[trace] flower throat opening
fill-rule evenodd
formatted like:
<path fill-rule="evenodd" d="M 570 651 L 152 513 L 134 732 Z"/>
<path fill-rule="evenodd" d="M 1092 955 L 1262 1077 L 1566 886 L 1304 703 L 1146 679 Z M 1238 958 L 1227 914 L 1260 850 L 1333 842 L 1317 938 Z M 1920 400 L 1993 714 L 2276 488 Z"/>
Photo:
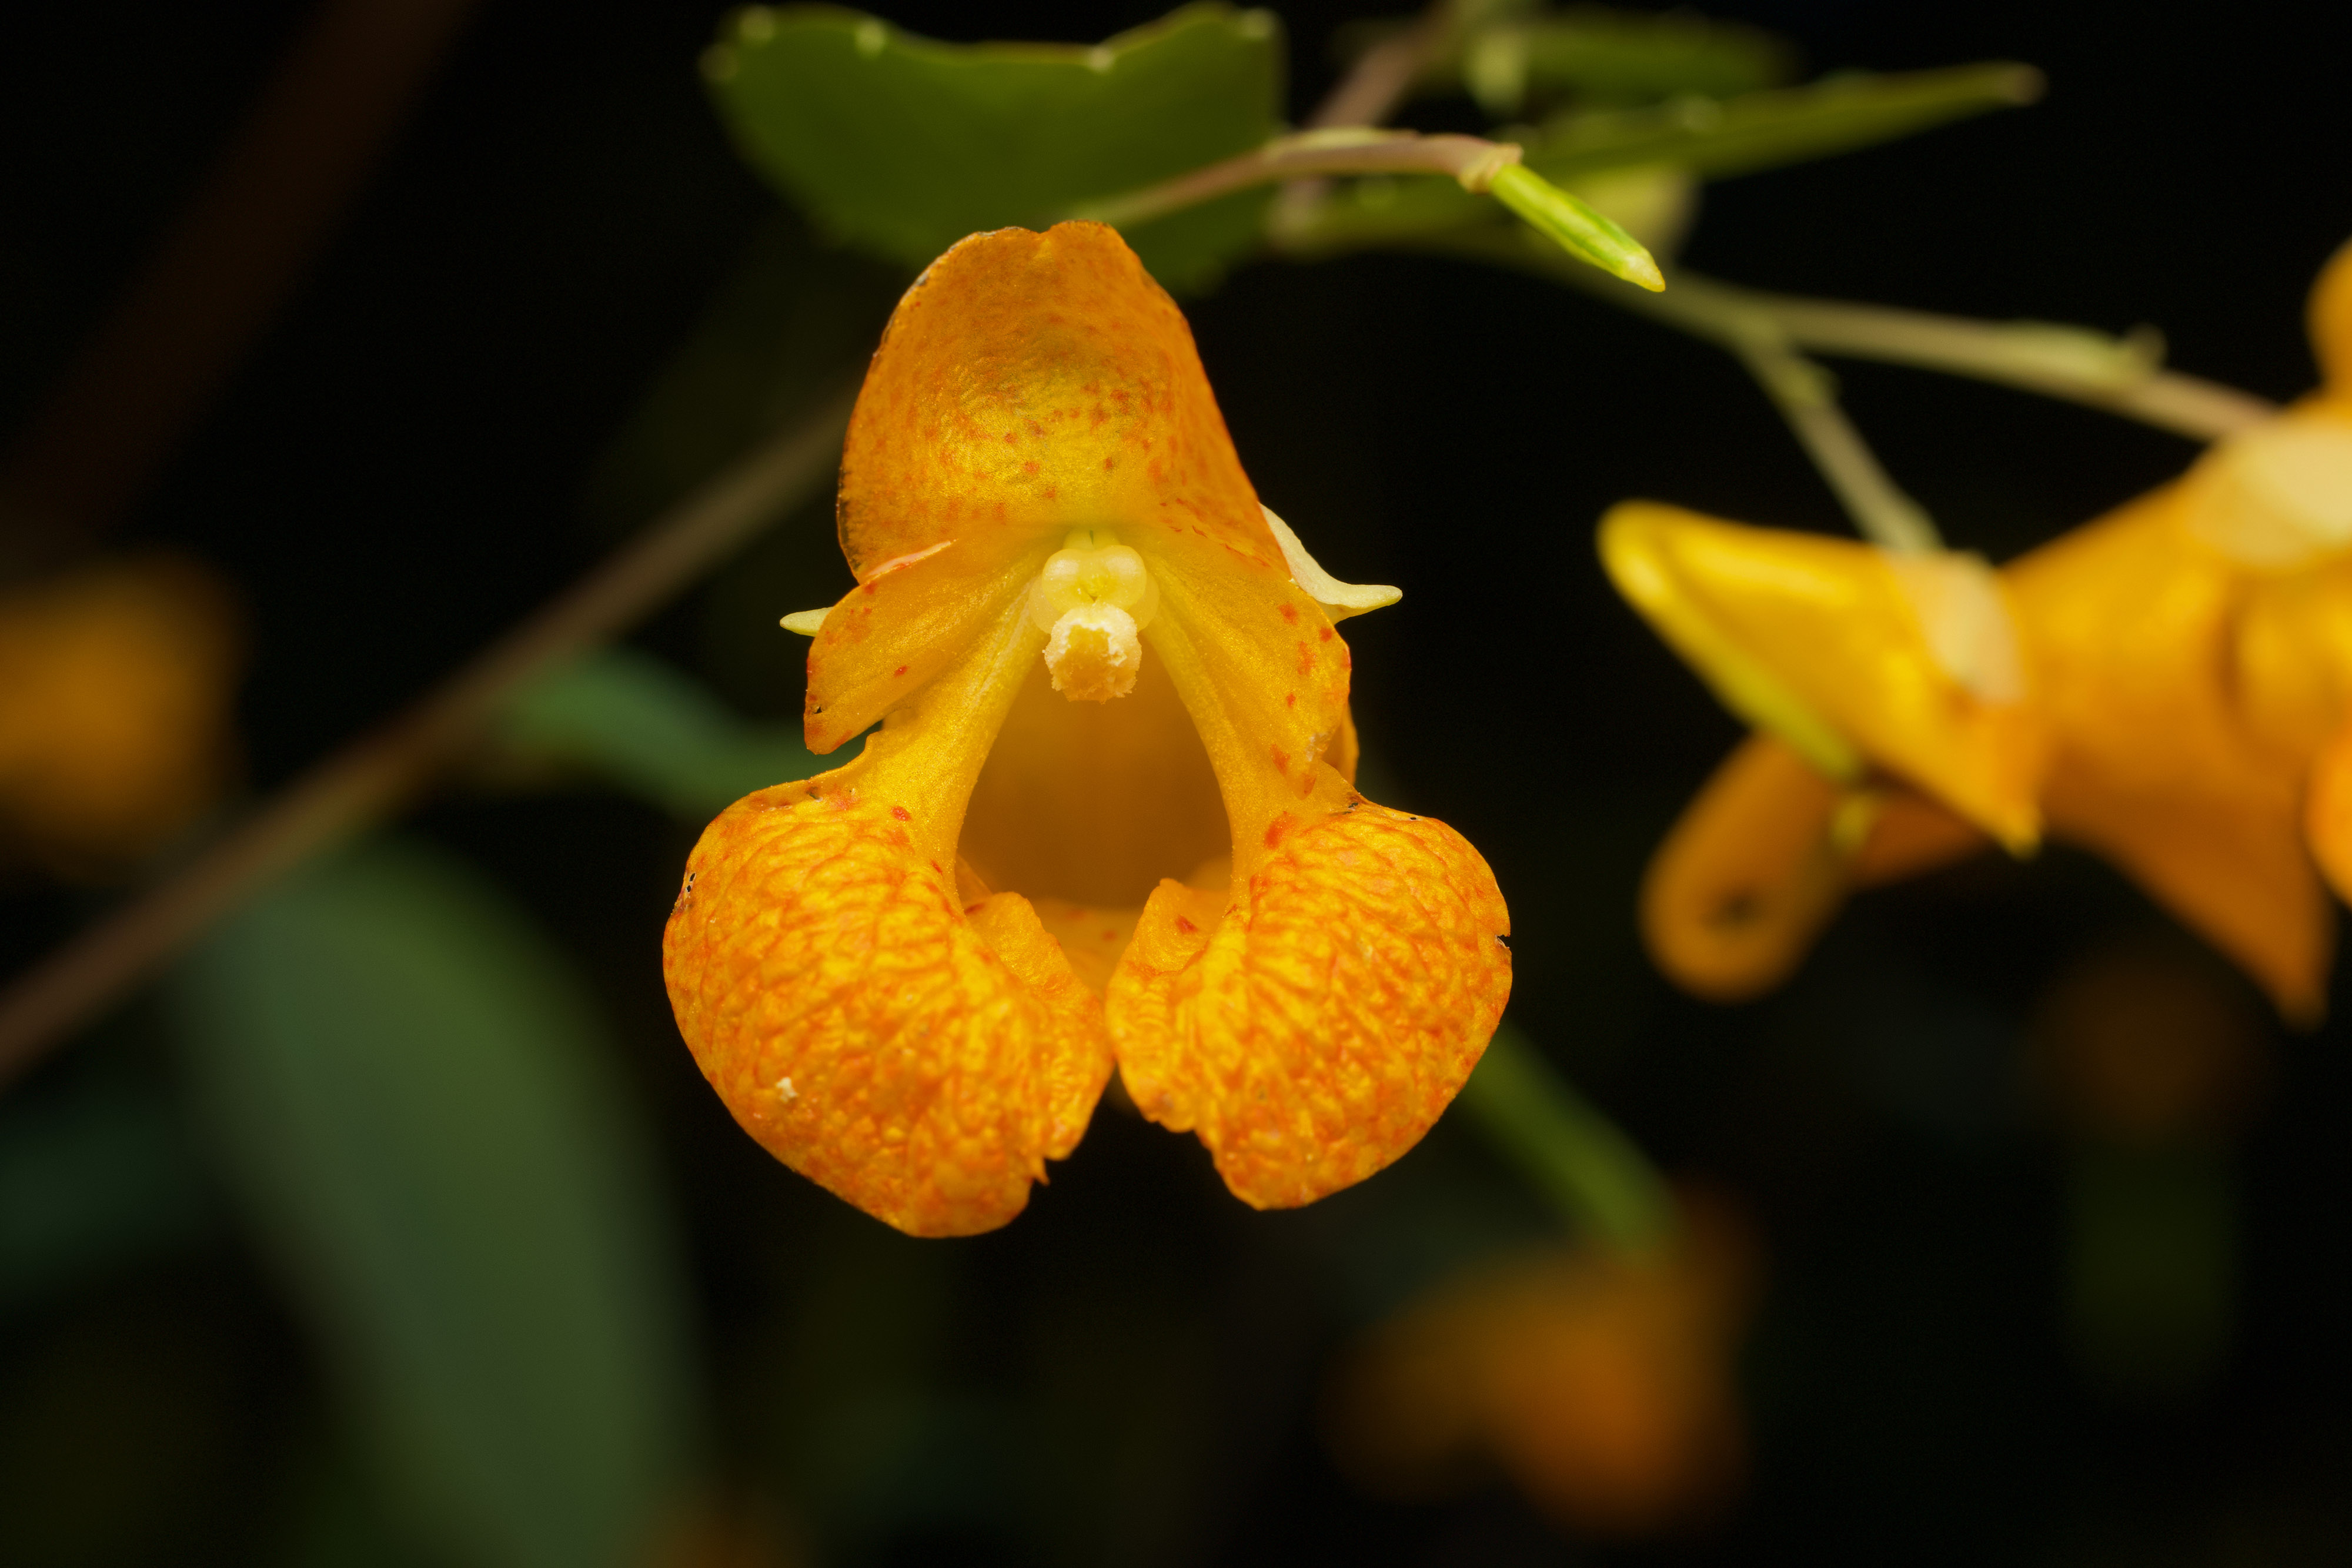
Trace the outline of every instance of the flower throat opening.
<path fill-rule="evenodd" d="M 1144 659 L 1140 634 L 1152 621 L 1161 598 L 1140 554 L 1104 528 L 1073 530 L 1029 588 L 1028 614 L 1048 636 L 1042 666 L 1033 665 L 995 739 L 970 800 L 959 851 L 991 888 L 1107 909 L 1138 909 L 1162 877 L 1191 881 L 1231 855 L 1231 835 L 1218 783 L 1194 725 L 1163 662 Z"/>

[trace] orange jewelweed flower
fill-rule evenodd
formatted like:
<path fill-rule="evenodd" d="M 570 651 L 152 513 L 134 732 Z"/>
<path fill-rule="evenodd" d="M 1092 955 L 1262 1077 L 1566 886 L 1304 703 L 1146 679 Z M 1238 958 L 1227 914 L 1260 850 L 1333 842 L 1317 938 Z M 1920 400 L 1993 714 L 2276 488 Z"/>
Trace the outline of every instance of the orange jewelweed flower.
<path fill-rule="evenodd" d="M 1757 1270 L 1754 1244 L 1727 1213 L 1696 1207 L 1679 1243 L 1657 1253 L 1620 1255 L 1550 1248 L 1503 1258 L 1457 1275 L 1369 1333 L 1337 1368 L 1324 1408 L 1326 1437 L 1339 1469 L 1367 1491 L 1401 1500 L 1433 1500 L 1468 1489 L 1489 1462 L 1544 1512 L 1570 1529 L 1618 1536 L 1647 1534 L 1687 1521 L 1722 1500 L 1737 1483 L 1744 1447 L 1734 1364 Z"/>
<path fill-rule="evenodd" d="M 1659 850 L 1643 889 L 1643 930 L 1660 966 L 1692 991 L 1727 999 L 1754 995 L 1783 979 L 1851 887 L 1914 873 L 1996 841 L 2022 854 L 2047 831 L 2102 853 L 2262 983 L 2286 1017 L 2308 1023 L 2323 1011 L 2335 921 L 2325 886 L 2352 891 L 2352 246 L 2326 267 L 2312 296 L 2311 328 L 2326 383 L 2273 419 L 2216 442 L 2184 476 L 1994 571 L 1972 555 L 1895 553 L 1859 543 L 1735 525 L 1644 502 L 1622 504 L 1602 521 L 1601 552 L 1620 590 L 1760 733 L 1727 761 Z"/>
<path fill-rule="evenodd" d="M 120 872 L 159 849 L 218 799 L 231 774 L 230 710 L 241 643 L 227 595 L 209 573 L 187 560 L 158 556 L 95 564 L 0 595 L 0 841 L 14 840 L 35 857 L 70 875 Z"/>
<path fill-rule="evenodd" d="M 782 1162 L 908 1233 L 954 1236 L 1002 1226 L 1080 1137 L 1115 1063 L 1143 1115 L 1201 1137 L 1233 1192 L 1258 1207 L 1301 1205 L 1374 1174 L 1417 1142 L 1475 1065 L 1508 995 L 1507 913 L 1485 862 L 1444 824 L 1373 805 L 1354 791 L 1348 652 L 1332 622 L 1398 596 L 1332 581 L 1256 497 L 1238 462 L 1182 317 L 1111 228 L 1079 223 L 971 235 L 940 258 L 899 303 L 869 370 L 845 442 L 837 519 L 856 586 L 831 610 L 787 619 L 813 632 L 804 733 L 820 754 L 883 722 L 846 767 L 749 795 L 711 823 L 691 856 L 665 940 L 665 974 L 682 1033 L 737 1121 Z"/>

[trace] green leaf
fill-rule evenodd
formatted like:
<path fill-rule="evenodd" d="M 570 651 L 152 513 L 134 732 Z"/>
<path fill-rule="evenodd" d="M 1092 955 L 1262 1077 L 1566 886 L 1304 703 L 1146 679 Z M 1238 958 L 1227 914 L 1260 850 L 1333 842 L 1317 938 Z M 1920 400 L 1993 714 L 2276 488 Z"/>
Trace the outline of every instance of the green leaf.
<path fill-rule="evenodd" d="M 203 1171 L 161 1090 L 107 1077 L 36 1092 L 18 1091 L 0 1106 L 0 1312 L 49 1301 L 109 1270 L 194 1240 L 215 1217 Z"/>
<path fill-rule="evenodd" d="M 2032 67 L 1998 62 L 1895 75 L 1842 74 L 1797 89 L 1748 94 L 1726 100 L 1689 98 L 1640 110 L 1572 114 L 1553 120 L 1528 152 L 1528 162 L 1551 180 L 1568 182 L 1599 172 L 1664 162 L 1713 179 L 1840 153 L 1916 133 L 1952 120 L 2030 103 L 2040 96 L 2042 78 Z"/>
<path fill-rule="evenodd" d="M 517 695 L 499 730 L 498 744 L 524 757 L 584 768 L 628 792 L 689 820 L 706 820 L 744 795 L 776 783 L 812 777 L 837 765 L 808 753 L 796 727 L 746 725 L 705 688 L 664 662 L 630 650 L 614 648 L 595 652 L 543 677 Z"/>
<path fill-rule="evenodd" d="M 1517 115 L 1528 97 L 1569 93 L 1584 104 L 1632 104 L 1692 93 L 1720 99 L 1780 85 L 1793 76 L 1793 53 L 1784 42 L 1758 29 L 1679 12 L 1649 14 L 1579 5 L 1554 16 L 1473 29 L 1464 41 L 1458 64 L 1464 86 L 1491 115 Z"/>
<path fill-rule="evenodd" d="M 737 11 L 704 60 L 715 99 L 747 158 L 832 236 L 915 268 L 968 234 L 1013 225 L 1042 228 L 1080 204 L 1139 188 L 1256 147 L 1276 131 L 1282 79 L 1280 27 L 1270 14 L 1202 3 L 1094 47 L 1038 44 L 948 45 L 908 35 L 868 15 L 823 5 Z M 1127 235 L 1157 277 L 1172 289 L 1206 287 L 1255 243 L 1268 192 L 1255 189 L 1136 227 Z"/>
<path fill-rule="evenodd" d="M 1755 93 L 1727 100 L 1687 99 L 1643 110 L 1580 113 L 1559 117 L 1526 142 L 1526 166 L 1554 184 L 1577 192 L 1600 180 L 1638 170 L 1678 170 L 1712 179 L 1829 156 L 1922 131 L 1952 120 L 2030 102 L 2040 93 L 2041 77 L 2030 67 L 2000 63 L 1896 75 L 1834 77 L 1800 89 Z M 1312 256 L 1382 245 L 1407 245 L 1425 236 L 1493 221 L 1492 206 L 1447 182 L 1362 180 L 1337 193 L 1310 223 L 1286 234 L 1286 248 Z"/>
<path fill-rule="evenodd" d="M 1455 1103 L 1488 1139 L 1567 1219 L 1611 1245 L 1639 1249 L 1663 1241 L 1673 1229 L 1673 1200 L 1658 1174 L 1630 1139 L 1587 1103 L 1516 1028 L 1507 1022 L 1499 1028 Z"/>
<path fill-rule="evenodd" d="M 686 1477 L 691 1399 L 676 1261 L 641 1143 L 607 1077 L 610 1048 L 578 981 L 524 919 L 472 873 L 422 847 L 382 841 L 310 867 L 223 923 L 174 972 L 172 996 L 198 1100 L 251 1221 L 287 1272 L 341 1375 L 384 1484 L 454 1562 L 511 1568 L 614 1568 L 644 1561 L 649 1535 Z"/>
<path fill-rule="evenodd" d="M 814 403 L 861 371 L 906 284 L 903 274 L 869 257 L 821 246 L 797 214 L 779 209 L 755 235 L 610 445 L 599 455 L 585 488 L 585 506 L 599 530 L 614 539 L 634 529 L 753 447 L 814 413 Z"/>

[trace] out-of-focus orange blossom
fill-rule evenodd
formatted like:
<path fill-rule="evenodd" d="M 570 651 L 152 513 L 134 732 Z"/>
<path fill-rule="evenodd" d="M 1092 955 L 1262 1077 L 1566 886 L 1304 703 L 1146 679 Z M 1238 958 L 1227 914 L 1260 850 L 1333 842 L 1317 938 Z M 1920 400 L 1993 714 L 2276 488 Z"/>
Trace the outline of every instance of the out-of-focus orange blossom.
<path fill-rule="evenodd" d="M 808 1560 L 810 1555 L 793 1522 L 772 1505 L 756 1498 L 704 1492 L 690 1497 L 657 1529 L 650 1549 L 642 1558 L 643 1568 L 793 1568 Z"/>
<path fill-rule="evenodd" d="M 1444 824 L 1377 806 L 1355 792 L 1349 653 L 1332 622 L 1397 596 L 1331 580 L 1256 497 L 1241 468 L 1181 315 L 1110 228 L 1072 224 L 972 235 L 939 259 L 901 301 L 872 364 L 845 444 L 838 525 L 857 586 L 828 611 L 787 618 L 813 633 L 804 732 L 820 754 L 883 722 L 845 768 L 750 795 L 712 823 L 690 859 L 665 943 L 668 988 L 687 1042 L 737 1120 L 781 1160 L 911 1234 L 964 1234 L 1003 1225 L 1080 1137 L 1114 1065 L 1145 1116 L 1202 1138 L 1232 1191 L 1259 1207 L 1299 1205 L 1370 1176 L 1418 1141 L 1478 1061 L 1508 994 L 1507 913 L 1484 861 Z"/>
<path fill-rule="evenodd" d="M 1325 1408 L 1325 1432 L 1336 1462 L 1363 1490 L 1402 1500 L 1435 1500 L 1461 1492 L 1497 1468 L 1538 1507 L 1570 1530 L 1612 1536 L 1650 1533 L 1702 1517 L 1737 1485 L 1744 1449 L 1733 1366 L 1755 1280 L 1753 1244 L 1726 1211 L 1695 1204 L 1680 1241 L 1651 1255 L 1553 1248 L 1507 1257 L 1458 1275 L 1368 1333 L 1337 1369 Z"/>
<path fill-rule="evenodd" d="M 217 799 L 229 775 L 231 698 L 241 643 L 226 595 L 208 572 L 184 559 L 155 557 L 107 562 L 0 592 L 0 839 L 68 875 L 102 875 L 136 862 L 180 832 Z"/>
<path fill-rule="evenodd" d="M 2236 995 L 2229 974 L 2158 943 L 2142 941 L 2104 947 L 2069 966 L 2038 1003 L 2032 1030 L 2037 1071 L 2056 1110 L 2076 1134 L 2116 1145 L 2147 1148 L 2217 1143 L 2233 1132 L 2261 1084 L 2266 1062 L 2265 1040 L 2252 998 Z"/>
<path fill-rule="evenodd" d="M 1623 504 L 1603 520 L 1601 550 L 1620 589 L 1759 733 L 1727 762 L 1659 851 L 1643 892 L 1644 935 L 1663 969 L 1694 992 L 1729 1000 L 1758 994 L 1784 979 L 1850 888 L 1921 871 L 1995 841 L 2025 853 L 2047 832 L 2098 852 L 2258 980 L 2288 1019 L 2308 1023 L 2323 1011 L 2335 917 L 2325 889 L 2352 890 L 2352 246 L 2333 257 L 2315 287 L 2309 321 L 2326 383 L 2273 420 L 2215 443 L 2185 475 L 1997 570 L 1960 553 L 1900 554 L 1858 543 L 1723 522 L 1648 502 Z"/>

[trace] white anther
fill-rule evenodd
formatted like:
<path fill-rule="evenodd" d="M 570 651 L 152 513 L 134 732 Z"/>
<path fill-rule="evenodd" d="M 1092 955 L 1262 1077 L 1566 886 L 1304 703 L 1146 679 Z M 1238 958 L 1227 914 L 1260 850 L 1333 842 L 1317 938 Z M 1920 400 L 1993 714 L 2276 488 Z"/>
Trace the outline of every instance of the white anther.
<path fill-rule="evenodd" d="M 1157 611 L 1160 592 L 1137 550 L 1113 541 L 1106 529 L 1077 529 L 1066 538 L 1065 548 L 1050 556 L 1030 591 L 1029 612 L 1033 623 L 1050 633 L 1044 656 L 1055 689 L 1073 700 L 1108 701 L 1132 692 L 1143 653 L 1138 634 Z"/>

